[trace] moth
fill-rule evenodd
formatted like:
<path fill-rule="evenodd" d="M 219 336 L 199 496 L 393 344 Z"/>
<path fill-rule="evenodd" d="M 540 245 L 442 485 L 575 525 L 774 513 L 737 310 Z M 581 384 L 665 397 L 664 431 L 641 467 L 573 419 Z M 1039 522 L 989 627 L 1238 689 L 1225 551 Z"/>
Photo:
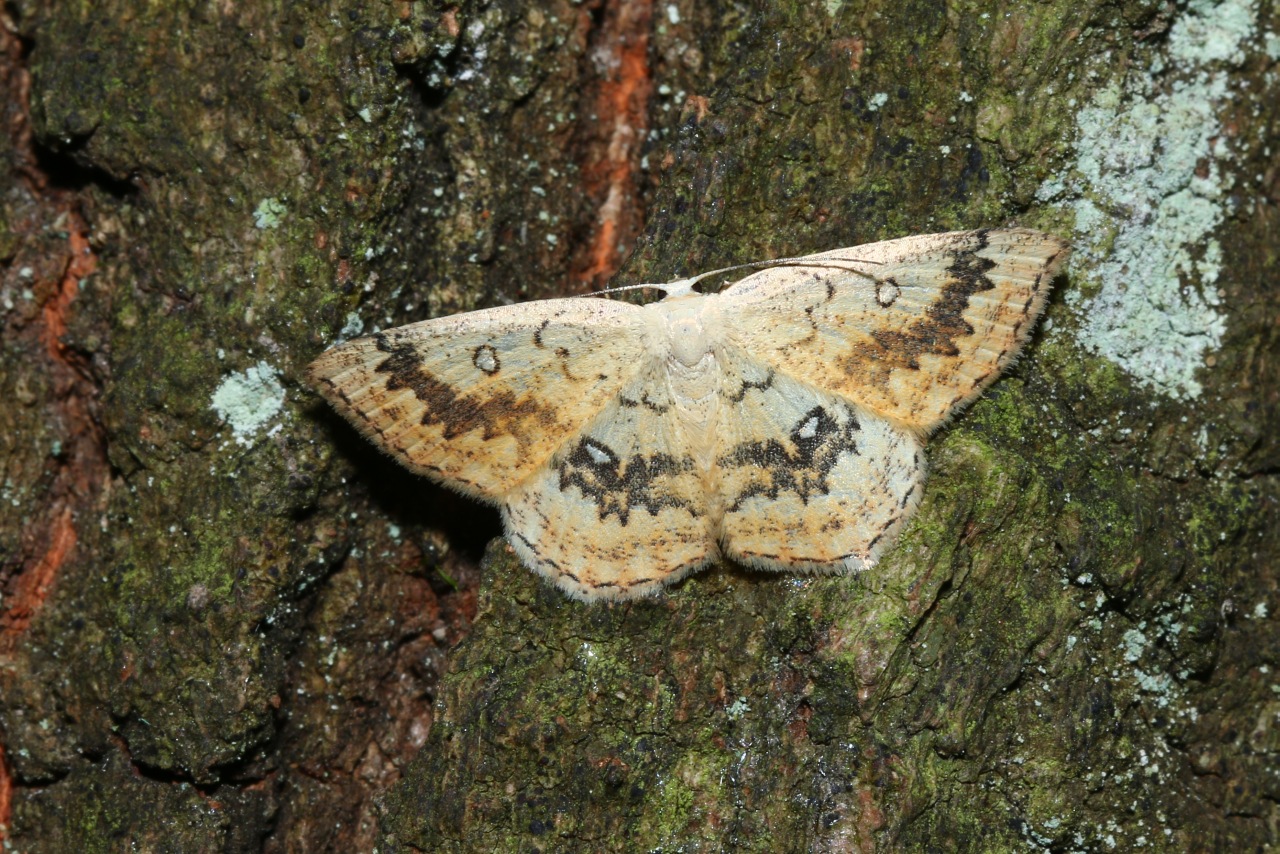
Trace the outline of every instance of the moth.
<path fill-rule="evenodd" d="M 310 365 L 309 380 L 359 431 L 411 470 L 500 508 L 508 540 L 522 561 L 571 596 L 585 600 L 634 598 L 655 592 L 721 557 L 765 570 L 842 572 L 873 566 L 920 502 L 926 470 L 923 438 L 979 395 L 1018 354 L 1043 309 L 1052 281 L 1070 251 L 1065 241 L 1037 231 L 1009 228 L 915 236 L 789 259 L 746 276 L 719 293 L 698 293 L 696 283 L 720 270 L 658 286 L 666 297 L 644 306 L 598 298 L 565 298 L 521 303 L 419 322 L 332 347 Z"/>

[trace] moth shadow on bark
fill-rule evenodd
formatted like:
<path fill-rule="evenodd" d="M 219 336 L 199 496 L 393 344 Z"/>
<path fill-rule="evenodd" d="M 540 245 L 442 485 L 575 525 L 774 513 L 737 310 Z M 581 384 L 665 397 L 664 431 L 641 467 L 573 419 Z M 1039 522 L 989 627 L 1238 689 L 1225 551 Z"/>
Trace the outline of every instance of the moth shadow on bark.
<path fill-rule="evenodd" d="M 318 401 L 311 413 L 321 425 L 341 458 L 350 465 L 351 471 L 346 475 L 348 484 L 365 492 L 369 503 L 382 518 L 399 530 L 400 536 L 415 541 L 423 555 L 424 569 L 433 580 L 443 580 L 445 587 L 478 585 L 480 563 L 488 543 L 504 534 L 497 509 L 460 494 L 406 469 L 393 458 L 365 440 L 358 431 Z"/>
<path fill-rule="evenodd" d="M 784 599 L 797 591 L 825 582 L 834 580 L 849 585 L 850 595 L 864 595 L 868 592 L 862 571 L 847 571 L 843 572 L 817 571 L 784 572 L 773 569 L 765 569 L 742 564 L 728 557 L 721 557 L 702 571 L 708 574 L 722 574 L 726 584 L 752 589 L 754 594 L 767 600 Z"/>

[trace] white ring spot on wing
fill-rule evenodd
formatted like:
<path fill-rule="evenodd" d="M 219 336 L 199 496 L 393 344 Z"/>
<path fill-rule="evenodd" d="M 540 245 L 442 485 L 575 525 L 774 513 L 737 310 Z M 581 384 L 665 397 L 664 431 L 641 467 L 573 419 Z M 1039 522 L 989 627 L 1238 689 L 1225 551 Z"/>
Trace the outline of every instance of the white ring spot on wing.
<path fill-rule="evenodd" d="M 473 359 L 475 366 L 485 373 L 491 375 L 497 372 L 499 368 L 499 363 L 496 351 L 491 345 L 486 344 L 479 347 L 475 352 Z"/>
<path fill-rule="evenodd" d="M 886 308 L 892 306 L 897 300 L 901 294 L 901 288 L 895 280 L 891 279 L 876 282 L 876 299 L 880 306 Z"/>

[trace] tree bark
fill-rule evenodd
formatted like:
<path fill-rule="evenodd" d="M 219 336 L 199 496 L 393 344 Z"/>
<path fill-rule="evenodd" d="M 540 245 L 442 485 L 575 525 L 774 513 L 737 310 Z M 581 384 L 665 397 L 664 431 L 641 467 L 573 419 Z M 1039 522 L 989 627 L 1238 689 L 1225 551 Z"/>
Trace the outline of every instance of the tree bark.
<path fill-rule="evenodd" d="M 1277 19 L 1265 4 L 900 3 L 396 2 L 176 4 L 18 0 L 0 37 L 6 190 L 0 232 L 0 834 L 17 850 L 431 851 L 1257 850 L 1277 844 L 1280 687 L 1276 290 Z M 333 416 L 301 381 L 304 365 L 336 338 L 492 304 L 627 283 L 912 234 L 1015 222 L 1073 237 L 1077 256 L 1023 360 L 928 446 L 931 473 L 920 513 L 873 572 L 837 579 L 776 576 L 716 565 L 652 600 L 611 606 L 570 601 L 522 568 L 499 537 L 497 515 L 399 470 Z"/>

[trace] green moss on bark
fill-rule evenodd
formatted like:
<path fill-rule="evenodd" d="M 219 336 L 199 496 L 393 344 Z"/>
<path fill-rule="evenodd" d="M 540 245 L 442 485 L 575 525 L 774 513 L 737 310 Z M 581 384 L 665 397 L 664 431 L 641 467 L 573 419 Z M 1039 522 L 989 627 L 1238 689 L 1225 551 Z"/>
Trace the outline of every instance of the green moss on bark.
<path fill-rule="evenodd" d="M 323 412 L 298 381 L 300 368 L 338 333 L 573 288 L 574 244 L 591 231 L 601 199 L 580 191 L 598 103 L 578 90 L 600 80 L 591 9 L 569 3 L 533 8 L 470 3 L 312 9 L 289 4 L 185 10 L 162 5 L 61 3 L 27 11 L 35 134 L 60 164 L 77 165 L 101 267 L 73 304 L 68 330 L 101 397 L 102 498 L 74 517 L 79 542 L 47 604 L 4 662 L 0 725 L 15 788 L 14 840 L 24 850 L 106 849 L 122 836 L 184 849 L 644 850 L 704 846 L 763 851 L 1258 846 L 1274 843 L 1274 738 L 1256 725 L 1273 707 L 1276 526 L 1273 295 L 1275 227 L 1263 217 L 1224 223 L 1220 300 L 1237 311 L 1194 408 L 1155 396 L 1115 363 L 1079 348 L 1079 307 L 1058 295 L 1022 363 L 929 445 L 932 474 L 921 511 L 874 572 L 851 578 L 801 578 L 714 567 L 651 602 L 587 607 L 552 592 L 497 543 L 488 551 L 476 610 L 470 505 L 400 473 Z M 1174 13 L 1138 2 L 1093 13 L 1058 3 L 1017 10 L 915 3 L 878 6 L 838 2 L 753 9 L 705 5 L 657 9 L 649 56 L 655 89 L 639 145 L 656 187 L 644 239 L 624 278 L 657 280 L 707 267 L 921 232 L 1005 222 L 1067 227 L 1072 211 L 1033 207 L 1045 182 L 1071 160 L 1077 108 L 1125 68 L 1147 68 Z M 36 414 L 0 415 L 39 455 L 6 446 L 6 475 L 24 508 L 57 507 L 43 471 L 59 389 L 41 373 L 11 368 L 0 388 Z M 220 420 L 211 398 L 227 378 L 263 364 L 285 390 L 281 414 L 241 437 Z M 6 321 L 28 330 L 49 302 L 8 279 Z M 1266 133 L 1274 103 L 1243 104 L 1222 122 L 1250 140 Z M 49 348 L 35 335 L 5 340 L 6 364 L 22 366 Z M 22 528 L 0 525 L 1 557 L 23 548 Z M 440 682 L 443 648 L 471 627 Z M 1241 177 L 1266 171 L 1242 152 Z"/>

